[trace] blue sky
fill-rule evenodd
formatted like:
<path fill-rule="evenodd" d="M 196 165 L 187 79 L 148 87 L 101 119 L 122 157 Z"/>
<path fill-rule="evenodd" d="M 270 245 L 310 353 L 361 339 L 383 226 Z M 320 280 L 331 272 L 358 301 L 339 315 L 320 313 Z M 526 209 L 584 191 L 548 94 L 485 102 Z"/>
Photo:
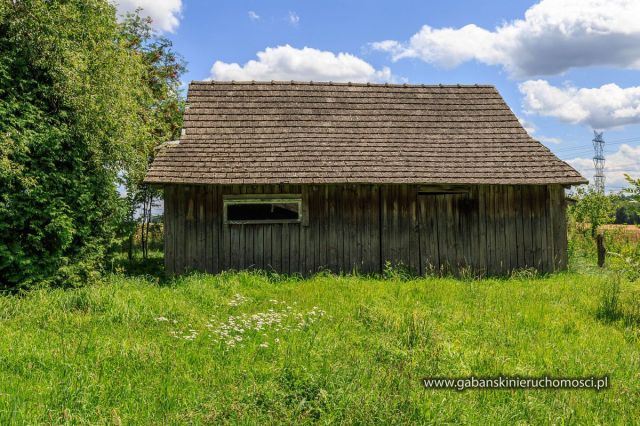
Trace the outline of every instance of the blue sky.
<path fill-rule="evenodd" d="M 236 0 L 232 1 L 190 0 L 120 0 L 120 11 L 140 7 L 155 20 L 156 28 L 172 40 L 177 51 L 185 57 L 189 69 L 184 81 L 208 79 L 265 80 L 278 79 L 352 81 L 387 81 L 431 84 L 446 83 L 478 83 L 495 85 L 531 134 L 591 179 L 592 128 L 604 129 L 608 161 L 607 182 L 610 191 L 622 187 L 624 171 L 640 178 L 640 0 L 548 0 L 532 1 L 478 0 L 434 1 L 364 1 Z"/>

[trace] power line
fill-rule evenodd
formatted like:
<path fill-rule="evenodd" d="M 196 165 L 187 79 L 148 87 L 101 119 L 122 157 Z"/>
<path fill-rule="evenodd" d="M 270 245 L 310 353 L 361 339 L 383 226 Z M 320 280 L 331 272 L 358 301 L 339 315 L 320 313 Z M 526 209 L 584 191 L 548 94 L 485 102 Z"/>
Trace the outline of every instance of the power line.
<path fill-rule="evenodd" d="M 555 150 L 554 152 L 558 153 L 581 152 L 591 152 L 591 148 L 582 146 L 578 146 L 580 147 L 564 148 L 566 149 Z M 607 146 L 616 146 L 628 143 L 637 141 L 640 142 L 640 138 L 636 138 L 638 139 L 632 139 L 621 142 L 611 143 L 607 142 Z"/>

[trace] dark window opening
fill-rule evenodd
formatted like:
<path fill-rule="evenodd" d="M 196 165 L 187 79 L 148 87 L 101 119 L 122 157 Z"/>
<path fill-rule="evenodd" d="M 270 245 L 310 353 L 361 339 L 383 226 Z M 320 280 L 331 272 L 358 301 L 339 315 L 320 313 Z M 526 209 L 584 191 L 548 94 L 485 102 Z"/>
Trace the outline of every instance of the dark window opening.
<path fill-rule="evenodd" d="M 225 201 L 225 219 L 227 223 L 276 223 L 299 222 L 301 219 L 301 201 L 297 199 L 285 200 L 266 199 L 264 200 L 231 200 Z"/>

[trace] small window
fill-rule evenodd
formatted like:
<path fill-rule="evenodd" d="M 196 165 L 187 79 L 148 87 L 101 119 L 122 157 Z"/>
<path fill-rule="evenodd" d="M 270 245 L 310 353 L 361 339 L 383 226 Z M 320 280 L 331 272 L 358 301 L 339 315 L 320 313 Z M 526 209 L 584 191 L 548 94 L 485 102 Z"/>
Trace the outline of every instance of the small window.
<path fill-rule="evenodd" d="M 302 203 L 300 196 L 274 196 L 254 195 L 256 196 L 236 197 L 225 197 L 224 202 L 224 217 L 225 223 L 232 224 L 290 223 L 297 223 L 301 221 Z"/>

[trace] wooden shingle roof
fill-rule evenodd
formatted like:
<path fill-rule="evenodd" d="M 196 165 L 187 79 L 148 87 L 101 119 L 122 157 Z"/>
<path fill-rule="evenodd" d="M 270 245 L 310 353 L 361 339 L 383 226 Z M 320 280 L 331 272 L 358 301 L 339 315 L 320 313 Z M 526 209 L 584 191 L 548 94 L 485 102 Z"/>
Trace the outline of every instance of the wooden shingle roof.
<path fill-rule="evenodd" d="M 513 113 L 493 86 L 443 86 L 297 82 L 193 82 L 189 87 L 183 134 L 178 144 L 166 145 L 157 155 L 144 181 L 151 183 L 227 184 L 318 183 L 419 183 L 508 184 L 578 184 L 587 182 L 580 174 L 527 134 Z"/>

